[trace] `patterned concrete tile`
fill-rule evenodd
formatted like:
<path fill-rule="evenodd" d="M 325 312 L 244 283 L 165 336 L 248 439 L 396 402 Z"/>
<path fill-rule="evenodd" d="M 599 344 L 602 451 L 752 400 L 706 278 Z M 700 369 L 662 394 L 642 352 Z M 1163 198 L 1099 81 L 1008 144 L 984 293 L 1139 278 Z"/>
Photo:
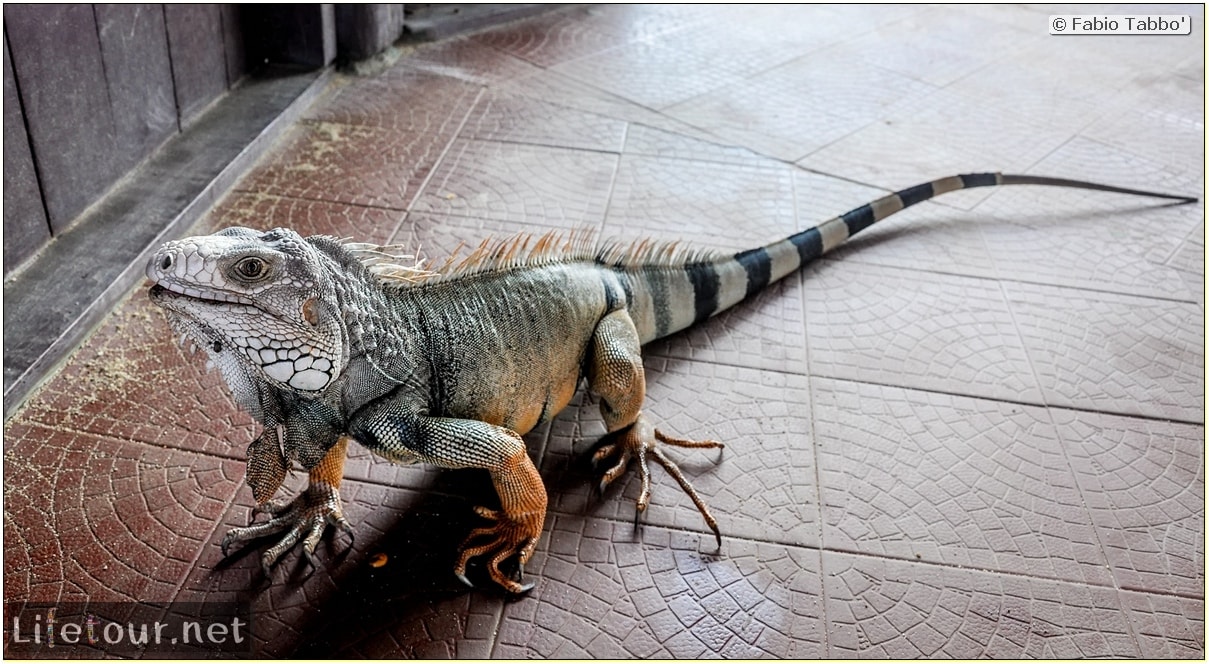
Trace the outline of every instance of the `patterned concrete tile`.
<path fill-rule="evenodd" d="M 1139 650 L 1117 592 L 1110 588 L 991 573 L 959 568 L 826 552 L 822 556 L 831 657 L 886 658 L 1038 658 L 1139 657 Z"/>
<path fill-rule="evenodd" d="M 1173 104 L 1156 101 L 1150 97 L 1136 107 L 1103 118 L 1082 131 L 1082 136 L 1120 148 L 1149 160 L 1153 160 L 1195 175 L 1204 173 L 1204 153 L 1187 149 L 1188 145 L 1199 145 L 1205 143 L 1204 110 L 1203 104 L 1198 111 L 1173 109 Z M 1204 88 L 1200 86 L 1197 98 L 1204 102 Z"/>
<path fill-rule="evenodd" d="M 514 80 L 498 86 L 498 91 L 521 95 L 558 105 L 681 134 L 702 140 L 717 142 L 718 138 L 699 129 L 615 94 L 587 84 L 553 70 L 543 70 L 532 75 Z"/>
<path fill-rule="evenodd" d="M 1075 189 L 1031 186 L 1005 188 L 992 194 L 975 212 L 988 216 L 978 224 L 989 246 L 996 248 L 991 258 L 1000 279 L 1058 285 L 1155 297 L 1193 300 L 1195 292 L 1185 285 L 1177 267 L 1166 265 L 1179 244 L 1203 219 L 1203 205 L 1172 205 L 1160 200 Z M 1097 182 L 1130 186 L 1161 192 L 1199 195 L 1201 187 L 1196 179 L 1161 162 L 1145 159 L 1119 148 L 1083 138 L 1074 138 L 1029 170 L 1037 174 L 1079 173 L 1081 178 Z"/>
<path fill-rule="evenodd" d="M 657 427 L 672 435 L 697 440 L 711 439 L 725 443 L 726 450 L 667 449 L 717 519 L 723 536 L 723 555 L 741 538 L 818 546 L 818 509 L 813 453 L 810 444 L 809 394 L 804 376 L 649 356 L 645 357 L 647 392 L 644 412 Z M 552 426 L 540 469 L 549 486 L 551 512 L 568 515 L 590 514 L 592 519 L 614 519 L 626 524 L 633 521 L 640 484 L 634 466 L 600 497 L 597 487 L 604 464 L 597 470 L 590 469 L 590 455 L 605 431 L 595 399 L 579 398 Z M 693 503 L 663 469 L 651 463 L 651 504 L 641 518 L 641 540 L 651 525 L 689 530 L 705 551 L 715 551 L 715 541 Z"/>
<path fill-rule="evenodd" d="M 907 97 L 930 93 L 934 87 L 875 66 L 843 62 L 836 54 L 824 53 L 800 58 L 733 85 L 723 86 L 666 109 L 669 115 L 762 154 L 790 161 L 799 159 L 880 119 L 890 105 Z"/>
<path fill-rule="evenodd" d="M 190 230 L 190 234 L 206 234 L 231 226 L 241 226 L 264 230 L 280 227 L 291 228 L 304 237 L 315 235 L 329 235 L 341 238 L 352 238 L 358 242 L 387 243 L 404 217 L 402 212 L 385 209 L 253 193 L 233 192 L 208 213 L 203 221 Z"/>
<path fill-rule="evenodd" d="M 984 218 L 981 208 L 968 212 L 930 201 L 898 213 L 868 229 L 828 254 L 828 259 L 853 264 L 871 264 L 925 271 L 981 277 L 997 277 L 992 258 L 993 252 L 984 240 L 982 227 L 995 222 Z M 847 203 L 829 216 L 836 216 L 886 194 L 875 190 L 862 188 L 865 192 L 857 203 Z M 959 202 L 973 192 L 955 192 L 952 196 L 945 196 L 943 202 Z M 855 185 L 848 185 L 848 189 L 857 189 Z M 811 226 L 817 222 L 803 223 Z"/>
<path fill-rule="evenodd" d="M 1205 302 L 1205 253 L 1204 244 L 1188 240 L 1181 244 L 1169 260 L 1168 264 L 1176 269 L 1187 290 L 1191 292 L 1203 311 Z"/>
<path fill-rule="evenodd" d="M 610 201 L 604 235 L 614 238 L 653 237 L 660 240 L 683 241 L 694 246 L 731 250 L 746 249 L 786 237 L 796 231 L 792 171 L 783 165 L 758 163 L 738 165 L 623 155 Z"/>
<path fill-rule="evenodd" d="M 663 158 L 677 158 L 698 161 L 745 164 L 764 160 L 759 155 L 746 149 L 698 139 L 676 132 L 669 131 L 632 122 L 627 127 L 623 152 L 627 154 L 642 155 Z"/>
<path fill-rule="evenodd" d="M 1023 30 L 1011 25 L 947 8 L 929 8 L 911 14 L 898 21 L 886 23 L 835 48 L 834 52 L 848 59 L 854 59 L 905 75 L 936 86 L 945 86 L 992 62 L 1011 59 L 1013 53 L 1033 41 L 1051 39 L 1043 30 Z"/>
<path fill-rule="evenodd" d="M 477 217 L 524 223 L 555 223 L 568 227 L 597 225 L 603 218 L 618 158 L 612 154 L 538 146 L 457 139 L 452 143 L 449 151 L 416 201 L 413 209 L 417 212 Z"/>
<path fill-rule="evenodd" d="M 298 124 L 283 136 L 273 152 L 265 157 L 237 186 L 237 190 L 356 205 L 405 210 L 412 201 L 446 148 L 450 135 L 398 131 L 370 126 L 322 122 Z"/>
<path fill-rule="evenodd" d="M 996 193 L 969 215 L 992 250 L 988 263 L 998 277 L 1006 281 L 1019 281 L 1192 301 L 1195 295 L 1182 280 L 1179 268 L 1164 264 L 1181 243 L 1182 231 L 1192 223 L 1185 206 L 1178 207 L 1149 203 L 1142 199 L 1085 191 L 1035 187 L 1015 187 Z"/>
<path fill-rule="evenodd" d="M 732 541 L 724 558 L 698 553 L 696 538 L 660 528 L 646 528 L 640 542 L 631 539 L 629 525 L 559 516 L 553 520 L 551 537 L 540 546 L 529 569 L 543 577 L 530 600 L 506 605 L 494 658 L 575 658 L 598 657 L 627 658 L 764 658 L 814 658 L 824 656 L 826 635 L 817 552 L 758 542 Z"/>
<path fill-rule="evenodd" d="M 646 107 L 654 109 L 662 109 L 700 94 L 725 86 L 737 84 L 747 77 L 801 55 L 758 43 L 737 43 L 735 52 L 717 48 L 720 33 L 707 30 L 681 30 L 648 40 L 630 42 L 591 56 L 560 63 L 553 70 Z"/>
<path fill-rule="evenodd" d="M 14 418 L 26 423 L 187 450 L 231 458 L 241 458 L 254 428 L 252 419 L 233 405 L 227 387 L 217 372 L 206 372 L 200 351 L 194 356 L 176 344 L 178 339 L 164 319 L 160 310 L 149 302 L 145 291 L 137 290 L 117 308 L 70 358 L 59 372 L 33 396 Z"/>
<path fill-rule="evenodd" d="M 843 263 L 824 259 L 805 269 L 806 327 L 812 375 L 1041 404 L 1041 394 L 1007 302 L 998 284 L 987 280 L 920 272 L 870 265 L 847 266 Z"/>
<path fill-rule="evenodd" d="M 1118 67 L 1112 67 L 1112 59 L 1081 59 L 1079 76 L 1071 76 L 1068 70 L 1047 65 L 1055 60 L 1054 44 L 1046 39 L 1025 47 L 1010 58 L 1001 58 L 969 73 L 944 89 L 976 103 L 1008 108 L 1031 124 L 1076 133 L 1113 109 L 1104 105 L 1105 90 L 1119 89 L 1126 79 Z"/>
<path fill-rule="evenodd" d="M 531 144 L 619 153 L 626 135 L 626 122 L 612 118 L 512 94 L 488 93 L 480 98 L 460 135 L 464 138 Z"/>
<path fill-rule="evenodd" d="M 895 388 L 815 378 L 812 382 L 824 521 L 824 544 L 828 550 L 843 550 L 1104 585 L 1113 583 L 1090 518 L 1081 503 L 1079 487 L 1045 409 Z"/>
<path fill-rule="evenodd" d="M 214 530 L 214 523 L 232 499 L 241 473 L 238 463 L 209 456 L 9 420 L 4 437 L 13 442 L 5 454 L 5 600 L 44 602 L 119 602 L 171 600 L 194 563 L 198 549 Z"/>
<path fill-rule="evenodd" d="M 1093 123 L 1104 113 L 1110 111 L 1102 105 L 1103 88 L 1098 89 L 1081 86 L 1053 67 L 1038 67 L 1030 63 L 1023 63 L 1013 60 L 1006 62 L 1000 61 L 972 73 L 945 89 L 970 99 L 1001 106 L 1008 105 L 1025 121 L 1045 128 L 1063 131 L 1076 132 Z"/>
<path fill-rule="evenodd" d="M 605 5 L 570 8 L 486 31 L 469 38 L 475 44 L 486 45 L 510 55 L 544 67 L 551 67 L 566 61 L 599 54 L 628 43 L 656 38 L 666 33 L 679 31 L 708 19 L 713 10 L 705 7 L 686 7 L 647 5 L 629 7 L 623 10 Z"/>
<path fill-rule="evenodd" d="M 1054 410 L 1059 433 L 1077 476 L 1081 490 L 1119 588 L 1198 596 L 1203 596 L 1205 563 L 1204 538 L 1204 427 L 1091 413 Z"/>
<path fill-rule="evenodd" d="M 1004 109 L 941 88 L 927 95 L 908 96 L 886 110 L 877 121 L 811 154 L 797 163 L 806 168 L 896 190 L 948 175 L 973 172 L 1023 172 L 1071 138 L 1066 132 L 1034 125 Z M 990 194 L 984 190 L 958 199 L 948 198 L 944 204 L 969 208 Z"/>
<path fill-rule="evenodd" d="M 447 136 L 456 131 L 481 92 L 481 86 L 452 77 L 427 73 L 399 67 L 377 76 L 367 77 L 347 76 L 339 77 L 330 90 L 305 113 L 304 118 L 316 122 L 366 126 L 425 135 Z"/>
<path fill-rule="evenodd" d="M 794 181 L 795 201 L 799 223 L 799 230 L 805 230 L 887 194 L 890 191 L 855 183 L 823 174 L 797 169 L 793 173 Z"/>
<path fill-rule="evenodd" d="M 494 48 L 485 48 L 478 40 L 477 34 L 472 36 L 416 45 L 413 50 L 404 54 L 395 64 L 394 68 L 397 73 L 408 70 L 440 75 L 468 82 L 487 85 L 498 84 L 512 79 L 531 75 L 541 70 L 537 66 Z"/>
<path fill-rule="evenodd" d="M 1005 283 L 1003 287 L 1047 404 L 1097 411 L 1176 419 L 1191 422 L 1204 422 L 1204 315 L 1196 304 L 1026 284 Z"/>
<path fill-rule="evenodd" d="M 1122 605 L 1131 620 L 1138 644 L 1141 657 L 1152 659 L 1205 659 L 1204 635 L 1205 604 L 1203 600 L 1142 593 L 1122 592 L 1120 596 Z"/>
<path fill-rule="evenodd" d="M 849 7 L 823 5 L 755 4 L 747 6 L 729 4 L 717 6 L 711 20 L 693 28 L 700 31 L 711 31 L 719 37 L 719 43 L 737 44 L 736 53 L 745 53 L 754 48 L 779 50 L 792 56 L 785 61 L 835 43 L 842 42 L 854 35 L 863 33 L 878 25 L 898 20 L 913 10 L 907 6 L 885 7 L 879 12 L 863 11 Z"/>

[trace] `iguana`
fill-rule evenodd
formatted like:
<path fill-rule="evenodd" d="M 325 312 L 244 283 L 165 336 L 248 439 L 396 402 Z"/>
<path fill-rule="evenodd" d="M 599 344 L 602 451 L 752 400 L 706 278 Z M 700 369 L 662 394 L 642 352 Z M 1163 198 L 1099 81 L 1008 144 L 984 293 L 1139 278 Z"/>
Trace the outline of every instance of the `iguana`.
<path fill-rule="evenodd" d="M 289 229 L 233 228 L 167 243 L 154 254 L 146 267 L 152 301 L 164 309 L 173 328 L 203 347 L 229 386 L 237 403 L 264 426 L 249 448 L 245 478 L 266 521 L 230 530 L 222 540 L 224 556 L 231 543 L 287 531 L 260 559 L 266 574 L 282 554 L 302 540 L 308 562 L 329 523 L 352 534 L 338 495 L 349 440 L 395 463 L 427 462 L 443 468 L 486 468 L 499 496 L 500 509 L 474 508 L 490 524 L 473 530 L 461 546 L 453 573 L 465 583 L 468 560 L 486 555 L 489 578 L 511 593 L 526 592 L 523 571 L 543 531 L 547 493 L 520 437 L 565 408 L 583 379 L 597 397 L 610 440 L 594 454 L 595 462 L 617 459 L 602 475 L 602 491 L 636 459 L 642 486 L 636 508 L 642 513 L 650 500 L 648 457 L 663 465 L 691 498 L 721 545 L 721 531 L 702 499 L 658 443 L 684 447 L 721 447 L 720 442 L 683 440 L 663 433 L 642 413 L 645 386 L 641 346 L 702 321 L 741 302 L 895 212 L 950 191 L 996 185 L 1036 184 L 1082 188 L 1191 202 L 1197 199 L 1055 178 L 988 173 L 948 177 L 890 194 L 772 244 L 726 256 L 657 242 L 597 243 L 584 231 L 486 242 L 465 258 L 432 271 L 399 263 L 395 247 L 379 247 L 322 236 L 304 238 Z M 309 487 L 292 501 L 271 501 L 294 461 L 309 471 Z M 500 571 L 500 563 L 516 557 L 516 579 Z"/>

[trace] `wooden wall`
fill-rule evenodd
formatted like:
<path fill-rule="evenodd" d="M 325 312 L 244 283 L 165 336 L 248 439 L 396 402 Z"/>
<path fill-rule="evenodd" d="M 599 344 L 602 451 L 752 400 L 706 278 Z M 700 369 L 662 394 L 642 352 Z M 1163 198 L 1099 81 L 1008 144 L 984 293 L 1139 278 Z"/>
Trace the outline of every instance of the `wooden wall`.
<path fill-rule="evenodd" d="M 239 9 L 233 5 L 113 5 L 4 5 L 4 269 L 6 274 L 54 235 L 63 232 L 75 218 L 126 173 L 238 81 L 246 71 L 242 33 L 239 29 Z"/>

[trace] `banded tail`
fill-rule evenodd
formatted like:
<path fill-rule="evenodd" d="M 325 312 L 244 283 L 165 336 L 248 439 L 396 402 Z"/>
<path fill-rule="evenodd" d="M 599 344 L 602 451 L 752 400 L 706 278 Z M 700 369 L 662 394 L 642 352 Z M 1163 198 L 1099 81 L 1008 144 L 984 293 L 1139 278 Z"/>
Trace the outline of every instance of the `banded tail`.
<path fill-rule="evenodd" d="M 732 307 L 840 245 L 857 233 L 901 210 L 945 193 L 969 188 L 1006 185 L 1046 185 L 1154 197 L 1185 203 L 1197 202 L 1197 198 L 1118 187 L 1075 180 L 1039 176 L 982 173 L 951 176 L 915 186 L 890 194 L 779 241 L 722 258 L 686 263 L 681 270 L 653 268 L 642 270 L 637 291 L 630 306 L 643 344 L 679 331 Z"/>

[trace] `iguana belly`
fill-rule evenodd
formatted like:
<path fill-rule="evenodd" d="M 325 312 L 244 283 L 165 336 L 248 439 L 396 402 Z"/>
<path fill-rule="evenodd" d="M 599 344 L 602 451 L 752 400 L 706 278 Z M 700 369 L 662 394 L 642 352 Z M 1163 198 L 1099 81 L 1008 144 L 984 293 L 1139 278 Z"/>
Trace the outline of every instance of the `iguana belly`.
<path fill-rule="evenodd" d="M 574 396 L 596 326 L 608 307 L 600 270 L 585 267 L 556 265 L 514 276 L 508 275 L 461 285 L 455 298 L 444 299 L 444 292 L 431 292 L 429 297 L 442 300 L 424 314 L 430 328 L 443 343 L 432 345 L 433 370 L 436 386 L 433 412 L 491 423 L 524 434 L 561 411 Z"/>
<path fill-rule="evenodd" d="M 522 398 L 501 398 L 492 402 L 482 411 L 471 416 L 472 418 L 508 428 L 522 435 L 529 432 L 538 425 L 550 419 L 566 407 L 574 395 L 580 379 L 578 366 L 548 385 L 545 390 L 535 391 Z"/>

